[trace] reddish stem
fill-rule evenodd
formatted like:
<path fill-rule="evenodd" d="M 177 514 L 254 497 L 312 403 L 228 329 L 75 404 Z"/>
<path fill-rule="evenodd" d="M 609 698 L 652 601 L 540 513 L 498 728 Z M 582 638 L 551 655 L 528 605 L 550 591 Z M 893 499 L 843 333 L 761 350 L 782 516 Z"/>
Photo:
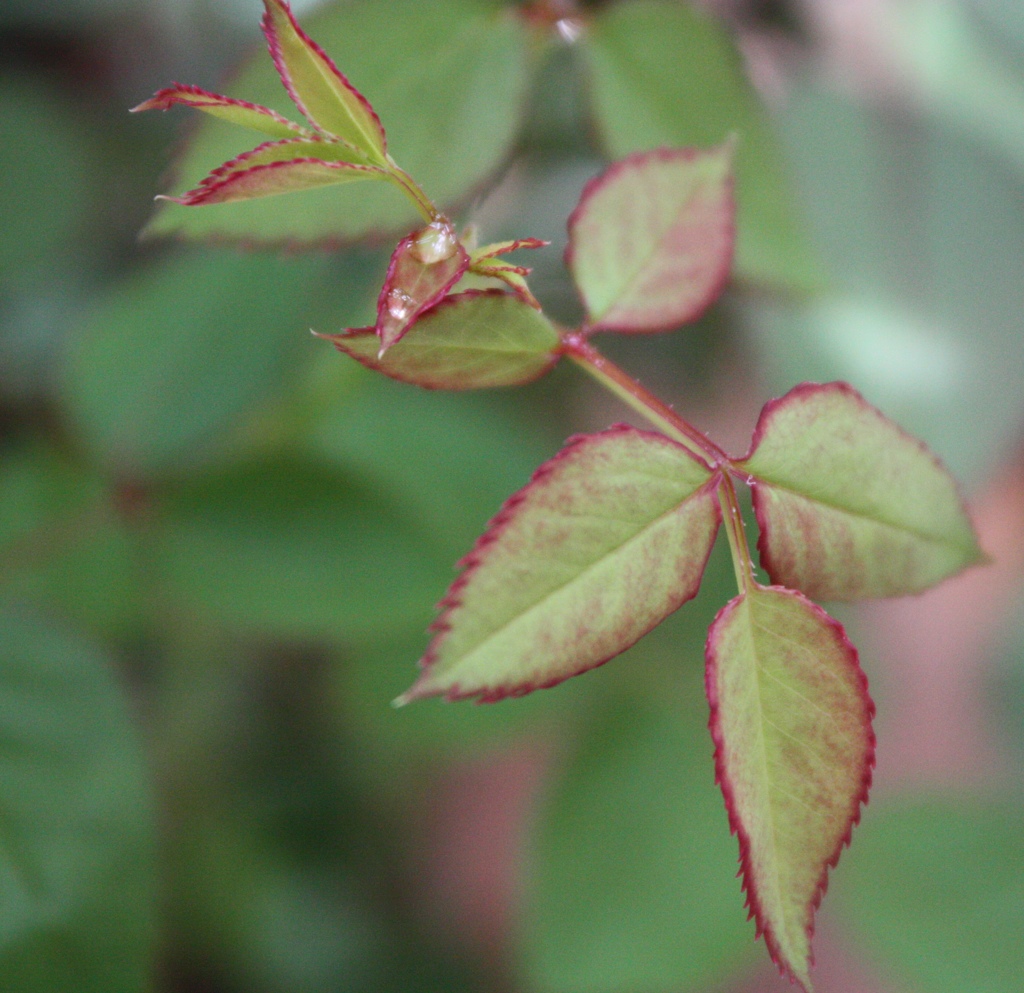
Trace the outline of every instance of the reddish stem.
<path fill-rule="evenodd" d="M 711 468 L 732 467 L 732 459 L 702 432 L 613 363 L 598 352 L 580 332 L 563 333 L 560 351 L 658 427 L 678 440 L 694 453 L 707 460 Z"/>

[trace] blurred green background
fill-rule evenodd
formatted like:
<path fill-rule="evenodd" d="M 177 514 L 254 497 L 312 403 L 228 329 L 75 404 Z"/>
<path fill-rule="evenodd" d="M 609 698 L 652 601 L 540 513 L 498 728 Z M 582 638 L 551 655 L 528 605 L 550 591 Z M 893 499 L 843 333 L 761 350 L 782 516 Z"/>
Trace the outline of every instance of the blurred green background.
<path fill-rule="evenodd" d="M 131 117 L 125 111 L 174 79 L 291 109 L 259 45 L 257 0 L 5 0 L 0 16 L 0 988 L 11 993 L 519 993 L 668 993 L 784 990 L 746 920 L 727 823 L 713 778 L 702 688 L 703 638 L 712 615 L 733 593 L 727 555 L 716 549 L 700 597 L 615 663 L 535 697 L 486 707 L 427 702 L 395 712 L 388 703 L 411 683 L 435 604 L 490 515 L 571 432 L 599 429 L 627 414 L 565 367 L 523 390 L 437 395 L 374 377 L 310 335 L 370 320 L 390 245 L 416 223 L 401 201 L 352 187 L 231 207 L 153 209 L 153 194 L 196 184 L 207 168 L 248 147 L 246 133 L 172 113 Z M 381 112 L 396 159 L 461 222 L 476 221 L 485 239 L 534 235 L 554 243 L 534 256 L 533 290 L 559 320 L 580 313 L 560 260 L 565 221 L 585 181 L 612 157 L 659 144 L 711 143 L 739 134 L 740 239 L 735 283 L 700 324 L 675 334 L 603 341 L 608 352 L 738 454 L 763 402 L 802 380 L 846 379 L 935 450 L 961 480 L 994 563 L 913 601 L 844 610 L 880 707 L 878 786 L 821 912 L 817 976 L 823 993 L 1006 993 L 1024 972 L 1024 625 L 1020 623 L 1024 569 L 1024 8 L 1013 0 L 726 0 L 694 7 L 672 0 L 518 6 L 489 0 L 295 3 L 311 31 Z"/>

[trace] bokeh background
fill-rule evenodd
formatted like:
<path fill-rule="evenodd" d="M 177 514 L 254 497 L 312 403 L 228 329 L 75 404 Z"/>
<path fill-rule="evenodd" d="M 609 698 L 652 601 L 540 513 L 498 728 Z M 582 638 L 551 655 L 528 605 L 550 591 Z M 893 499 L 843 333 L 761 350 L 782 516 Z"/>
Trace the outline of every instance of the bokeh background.
<path fill-rule="evenodd" d="M 368 322 L 391 243 L 415 224 L 395 202 L 284 196 L 253 207 L 155 210 L 151 199 L 247 147 L 245 133 L 198 124 L 183 111 L 132 117 L 126 111 L 175 78 L 289 108 L 259 48 L 257 0 L 6 0 L 0 7 L 0 988 L 11 993 L 686 993 L 770 993 L 784 988 L 744 919 L 735 852 L 713 776 L 701 679 L 706 624 L 733 592 L 727 556 L 717 549 L 699 598 L 613 664 L 534 697 L 489 707 L 424 702 L 396 713 L 388 703 L 412 681 L 435 603 L 486 520 L 572 432 L 599 429 L 628 415 L 566 367 L 528 388 L 477 395 L 436 395 L 374 377 L 309 334 Z M 817 986 L 824 993 L 1007 993 L 1024 975 L 1024 625 L 1021 613 L 1024 564 L 1024 6 L 1012 0 L 721 0 L 696 8 L 670 0 L 520 7 L 481 0 L 295 3 L 313 33 L 380 110 L 399 162 L 487 238 L 534 234 L 554 245 L 533 255 L 535 292 L 558 319 L 579 315 L 560 260 L 565 220 L 587 178 L 631 148 L 740 138 L 741 248 L 735 283 L 700 324 L 674 334 L 602 342 L 612 355 L 735 453 L 742 452 L 761 404 L 802 380 L 844 379 L 933 447 L 961 481 L 991 561 L 922 597 L 837 610 L 859 647 L 879 708 L 879 764 L 873 797 L 819 916 Z M 332 243 L 299 252 L 303 235 Z M 168 170 L 192 135 L 176 179 Z"/>

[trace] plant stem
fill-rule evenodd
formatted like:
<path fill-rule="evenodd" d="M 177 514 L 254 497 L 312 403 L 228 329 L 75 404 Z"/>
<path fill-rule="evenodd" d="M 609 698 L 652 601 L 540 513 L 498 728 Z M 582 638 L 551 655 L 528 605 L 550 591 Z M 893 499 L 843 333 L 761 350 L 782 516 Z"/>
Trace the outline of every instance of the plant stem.
<path fill-rule="evenodd" d="M 423 217 L 428 223 L 437 219 L 441 215 L 436 207 L 410 175 L 398 166 L 388 157 L 390 168 L 389 174 L 393 180 L 415 205 Z"/>
<path fill-rule="evenodd" d="M 740 594 L 747 594 L 755 581 L 753 567 L 745 532 L 745 527 L 733 480 L 726 471 L 721 477 L 718 487 L 718 494 L 738 587 Z"/>
<path fill-rule="evenodd" d="M 671 437 L 714 468 L 732 463 L 729 456 L 689 422 L 613 363 L 602 355 L 579 332 L 570 332 L 562 335 L 562 352 L 602 385 L 643 416 L 660 430 Z"/>

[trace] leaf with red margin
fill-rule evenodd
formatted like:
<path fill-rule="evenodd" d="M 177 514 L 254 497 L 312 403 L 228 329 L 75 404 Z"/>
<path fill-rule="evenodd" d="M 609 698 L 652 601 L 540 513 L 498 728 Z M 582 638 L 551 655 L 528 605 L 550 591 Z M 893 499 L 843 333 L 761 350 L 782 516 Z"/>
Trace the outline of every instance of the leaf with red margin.
<path fill-rule="evenodd" d="M 397 703 L 438 695 L 452 700 L 473 697 L 487 703 L 548 687 L 603 663 L 626 649 L 696 594 L 721 519 L 715 488 L 719 476 L 678 444 L 660 435 L 620 425 L 599 434 L 575 437 L 560 453 L 539 468 L 528 485 L 509 499 L 462 564 L 464 571 L 448 592 L 417 682 Z"/>
<path fill-rule="evenodd" d="M 216 171 L 204 180 L 200 186 L 179 197 L 157 197 L 188 206 L 208 205 L 246 200 L 358 181 L 386 179 L 388 174 L 376 167 L 339 161 L 327 161 L 311 158 L 289 158 L 282 161 L 271 161 L 248 168 L 225 168 L 224 176 L 218 176 Z"/>
<path fill-rule="evenodd" d="M 346 78 L 322 49 L 306 35 L 295 19 L 288 3 L 283 0 L 264 0 L 265 12 L 262 24 L 270 52 L 285 87 L 298 108 L 316 128 L 335 135 L 367 153 L 374 161 L 382 165 L 386 164 L 387 142 L 383 126 L 369 102 Z"/>
<path fill-rule="evenodd" d="M 500 290 L 462 292 L 447 297 L 417 320 L 414 328 L 382 356 L 379 352 L 379 341 L 374 328 L 351 329 L 338 335 L 320 335 L 361 363 L 392 378 L 430 389 L 462 390 L 520 385 L 534 380 L 549 370 L 558 360 L 559 336 L 548 319 L 518 298 Z"/>
<path fill-rule="evenodd" d="M 716 779 L 722 789 L 732 831 L 739 836 L 741 871 L 750 911 L 778 969 L 809 991 L 814 914 L 826 890 L 828 869 L 835 866 L 868 797 L 875 757 L 874 708 L 856 652 L 839 623 L 795 590 L 755 585 L 723 607 L 710 628 L 706 649 L 706 689 L 711 709 L 710 728 L 715 745 Z"/>
<path fill-rule="evenodd" d="M 468 254 L 446 221 L 438 221 L 402 239 L 392 255 L 385 280 L 378 299 L 376 332 L 380 340 L 381 356 L 405 335 L 421 315 L 440 302 L 468 269 L 470 261 Z"/>
<path fill-rule="evenodd" d="M 626 332 L 666 331 L 696 319 L 720 294 L 730 274 L 735 238 L 735 209 L 732 173 L 733 142 L 710 149 L 661 149 L 632 155 L 616 163 L 587 184 L 568 224 L 569 240 L 565 258 L 587 309 L 587 329 Z"/>
<path fill-rule="evenodd" d="M 132 113 L 156 109 L 166 110 L 175 105 L 189 106 L 231 123 L 263 133 L 274 138 L 287 139 L 299 136 L 310 138 L 314 136 L 313 132 L 289 120 L 271 109 L 249 102 L 211 93 L 198 87 L 175 83 L 172 87 L 160 90 L 150 99 L 131 109 Z"/>
<path fill-rule="evenodd" d="M 849 600 L 916 593 L 984 558 L 955 481 L 931 452 L 868 403 L 848 383 L 802 384 L 763 408 L 750 453 L 736 467 L 748 475 L 760 531 L 758 543 L 761 560 L 772 581 L 823 599 Z"/>
<path fill-rule="evenodd" d="M 547 247 L 551 242 L 531 237 L 488 244 L 475 250 L 471 254 L 473 264 L 484 259 L 491 259 L 521 249 L 534 249 Z"/>

